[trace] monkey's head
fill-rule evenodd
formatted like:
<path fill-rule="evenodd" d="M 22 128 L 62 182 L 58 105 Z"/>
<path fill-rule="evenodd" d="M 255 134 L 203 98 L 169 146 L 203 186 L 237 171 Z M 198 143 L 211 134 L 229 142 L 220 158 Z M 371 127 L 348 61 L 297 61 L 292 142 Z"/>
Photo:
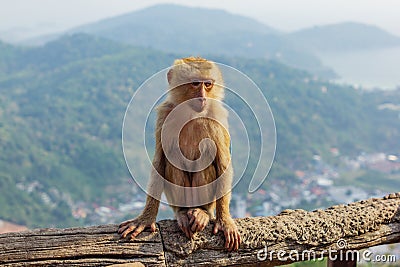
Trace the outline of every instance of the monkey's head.
<path fill-rule="evenodd" d="M 189 58 L 178 59 L 174 61 L 174 64 L 168 72 L 167 76 L 169 85 L 169 98 L 173 103 L 177 105 L 187 101 L 193 110 L 200 112 L 207 108 L 211 101 L 207 101 L 207 98 L 218 100 L 222 100 L 224 96 L 224 92 L 222 75 L 220 70 L 215 63 L 199 57 L 187 57 Z"/>

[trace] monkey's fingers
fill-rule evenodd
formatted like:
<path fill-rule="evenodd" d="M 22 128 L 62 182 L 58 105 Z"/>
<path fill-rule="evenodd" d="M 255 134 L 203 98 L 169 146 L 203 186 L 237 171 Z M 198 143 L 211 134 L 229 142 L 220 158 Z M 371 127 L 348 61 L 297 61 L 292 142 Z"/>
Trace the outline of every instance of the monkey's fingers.
<path fill-rule="evenodd" d="M 188 234 L 188 238 L 191 239 L 193 238 L 194 232 L 193 233 L 189 227 L 187 229 Z"/>
<path fill-rule="evenodd" d="M 217 234 L 219 232 L 217 231 L 223 230 L 221 226 L 217 221 L 214 226 L 213 233 L 213 234 Z"/>
<path fill-rule="evenodd" d="M 189 220 L 190 218 L 189 225 L 193 225 L 192 224 L 195 220 L 198 215 L 199 211 L 198 209 L 190 209 L 187 213 Z"/>
<path fill-rule="evenodd" d="M 226 240 L 225 247 L 228 251 L 237 250 L 238 250 L 239 244 L 239 237 L 237 231 L 233 230 L 227 230 L 225 233 Z"/>
<path fill-rule="evenodd" d="M 191 231 L 194 232 L 199 232 L 203 230 L 207 224 L 208 222 L 208 218 L 205 216 L 200 216 L 196 218 L 191 225 Z"/>
<path fill-rule="evenodd" d="M 191 228 L 189 229 L 193 232 L 195 232 L 199 231 L 199 226 L 200 226 L 199 222 L 194 221 L 192 225 L 191 223 Z"/>
<path fill-rule="evenodd" d="M 182 226 L 180 227 L 182 231 L 183 231 L 187 238 L 191 239 L 193 237 L 193 233 L 190 231 L 189 227 L 186 227 Z"/>
<path fill-rule="evenodd" d="M 190 222 L 189 220 L 189 225 L 192 225 L 195 220 L 195 217 L 190 215 L 189 214 Z"/>
<path fill-rule="evenodd" d="M 238 229 L 232 229 L 229 227 L 227 228 L 222 226 L 220 223 L 216 222 L 214 228 L 213 233 L 217 235 L 218 231 L 222 231 L 224 232 L 225 242 L 225 247 L 228 251 L 237 250 L 239 249 L 240 241 L 241 243 L 241 238 L 237 230 Z"/>
<path fill-rule="evenodd" d="M 235 232 L 236 237 L 235 238 L 235 244 L 234 249 L 235 251 L 239 250 L 239 248 L 241 241 L 241 237 L 239 233 L 240 232 Z"/>
<path fill-rule="evenodd" d="M 225 240 L 225 248 L 229 251 L 231 251 L 234 243 L 233 237 L 231 237 L 231 233 L 226 230 L 218 223 L 216 223 L 214 227 L 214 234 L 217 234 L 219 230 L 224 232 Z"/>
<path fill-rule="evenodd" d="M 189 225 L 192 225 L 196 218 L 195 215 L 195 211 L 194 209 L 190 209 L 187 213 L 187 217 L 189 218 Z"/>
<path fill-rule="evenodd" d="M 182 217 L 178 219 L 178 225 L 183 232 L 186 236 L 186 237 L 190 239 L 191 237 L 192 239 L 192 234 L 189 229 L 189 225 L 188 221 L 186 217 Z"/>
<path fill-rule="evenodd" d="M 146 227 L 145 225 L 141 224 L 140 225 L 136 227 L 135 231 L 131 234 L 131 239 L 133 239 L 143 231 Z"/>
<path fill-rule="evenodd" d="M 118 229 L 117 233 L 120 234 L 125 230 L 120 226 Z"/>
<path fill-rule="evenodd" d="M 204 229 L 207 225 L 209 221 L 208 214 L 207 217 L 202 217 L 198 226 L 197 231 L 203 231 Z"/>
<path fill-rule="evenodd" d="M 227 231 L 229 238 L 230 243 L 228 244 L 226 244 L 228 251 L 237 251 L 239 248 L 240 242 L 241 244 L 241 239 L 240 235 L 236 229 L 235 230 L 231 230 Z M 228 243 L 228 240 L 227 241 Z"/>
<path fill-rule="evenodd" d="M 231 242 L 232 242 L 229 248 L 229 251 L 237 251 L 239 248 L 241 241 L 241 237 L 237 229 L 236 229 L 231 232 Z"/>
<path fill-rule="evenodd" d="M 152 223 L 150 226 L 150 228 L 152 232 L 156 232 L 156 223 Z"/>
<path fill-rule="evenodd" d="M 231 233 L 227 232 L 229 231 L 224 231 L 225 241 L 225 248 L 229 251 L 231 251 L 233 246 L 234 241 L 233 238 L 232 236 L 231 238 Z"/>
<path fill-rule="evenodd" d="M 122 228 L 118 231 L 121 235 L 122 238 L 124 238 L 130 233 L 134 231 L 137 227 L 137 225 L 133 224 L 129 225 L 127 225 Z"/>
<path fill-rule="evenodd" d="M 124 238 L 131 233 L 132 233 L 131 238 L 133 238 L 137 236 L 140 233 L 147 227 L 149 227 L 153 233 L 154 232 L 156 231 L 156 224 L 154 223 L 152 223 L 148 225 L 141 223 L 143 224 L 137 223 L 135 223 L 132 221 L 128 224 L 119 228 L 117 233 L 121 235 L 121 238 Z"/>
<path fill-rule="evenodd" d="M 127 225 L 133 221 L 134 220 L 129 220 L 125 221 L 119 224 L 119 228 L 123 227 Z"/>
<path fill-rule="evenodd" d="M 130 225 L 125 225 L 123 226 L 119 226 L 118 233 L 118 234 L 122 234 L 129 226 Z"/>

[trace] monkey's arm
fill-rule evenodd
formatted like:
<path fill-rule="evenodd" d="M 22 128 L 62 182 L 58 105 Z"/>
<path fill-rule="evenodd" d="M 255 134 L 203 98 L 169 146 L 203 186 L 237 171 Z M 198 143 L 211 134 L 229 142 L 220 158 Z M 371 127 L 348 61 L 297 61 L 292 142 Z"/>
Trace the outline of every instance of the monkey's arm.
<path fill-rule="evenodd" d="M 230 251 L 234 250 L 238 250 L 241 240 L 237 227 L 231 216 L 229 211 L 229 207 L 231 195 L 231 188 L 233 176 L 233 172 L 229 148 L 230 142 L 228 136 L 225 139 L 224 145 L 220 146 L 216 156 L 217 186 L 217 197 L 223 196 L 216 200 L 216 222 L 213 231 L 215 235 L 220 230 L 224 232 L 225 238 L 225 248 Z"/>
<path fill-rule="evenodd" d="M 137 218 L 123 222 L 119 226 L 118 233 L 124 238 L 131 233 L 131 238 L 134 238 L 146 228 L 151 228 L 152 232 L 156 231 L 156 226 L 155 224 L 160 202 L 161 197 L 164 187 L 165 161 L 165 156 L 162 149 L 161 140 L 161 130 L 163 118 L 159 116 L 157 120 L 156 131 L 156 141 L 155 154 L 153 160 L 151 173 L 148 185 L 148 189 L 145 207 L 141 214 Z"/>

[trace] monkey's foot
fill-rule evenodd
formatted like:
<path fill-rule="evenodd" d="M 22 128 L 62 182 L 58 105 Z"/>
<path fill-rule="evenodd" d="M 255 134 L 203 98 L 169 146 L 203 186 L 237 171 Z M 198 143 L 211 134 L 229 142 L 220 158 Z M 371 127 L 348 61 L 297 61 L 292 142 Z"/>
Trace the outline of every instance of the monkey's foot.
<path fill-rule="evenodd" d="M 131 239 L 133 239 L 138 235 L 146 228 L 150 228 L 152 232 L 156 231 L 155 219 L 148 218 L 144 216 L 139 216 L 137 218 L 123 222 L 119 225 L 118 234 L 120 234 L 121 238 L 125 238 L 127 235 L 131 234 Z"/>
<path fill-rule="evenodd" d="M 210 215 L 204 209 L 198 208 L 192 208 L 187 211 L 187 215 L 189 219 L 190 219 L 189 224 L 191 228 L 190 229 L 193 233 L 202 231 L 207 225 L 208 224 L 210 219 Z"/>

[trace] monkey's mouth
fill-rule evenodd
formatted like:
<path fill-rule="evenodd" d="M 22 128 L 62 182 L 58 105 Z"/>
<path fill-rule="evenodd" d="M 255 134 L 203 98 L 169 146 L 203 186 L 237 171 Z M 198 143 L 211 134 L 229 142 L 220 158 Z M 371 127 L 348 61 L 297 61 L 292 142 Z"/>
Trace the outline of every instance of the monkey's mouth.
<path fill-rule="evenodd" d="M 197 112 L 200 112 L 204 110 L 206 105 L 206 98 L 195 98 L 190 101 L 191 103 L 192 108 Z"/>

